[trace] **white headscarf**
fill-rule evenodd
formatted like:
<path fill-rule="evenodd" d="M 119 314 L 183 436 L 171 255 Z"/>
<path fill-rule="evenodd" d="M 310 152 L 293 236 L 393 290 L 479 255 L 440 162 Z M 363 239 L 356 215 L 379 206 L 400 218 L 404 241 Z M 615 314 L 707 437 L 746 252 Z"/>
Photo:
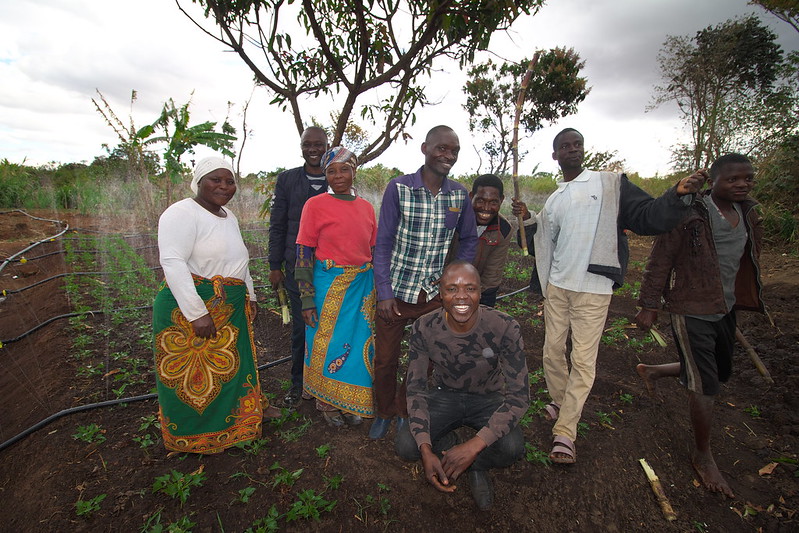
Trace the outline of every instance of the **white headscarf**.
<path fill-rule="evenodd" d="M 217 156 L 212 156 L 201 159 L 195 166 L 193 178 L 190 185 L 192 191 L 196 194 L 198 193 L 198 183 L 204 176 L 218 169 L 228 169 L 235 178 L 235 172 L 231 164 L 225 160 Z"/>

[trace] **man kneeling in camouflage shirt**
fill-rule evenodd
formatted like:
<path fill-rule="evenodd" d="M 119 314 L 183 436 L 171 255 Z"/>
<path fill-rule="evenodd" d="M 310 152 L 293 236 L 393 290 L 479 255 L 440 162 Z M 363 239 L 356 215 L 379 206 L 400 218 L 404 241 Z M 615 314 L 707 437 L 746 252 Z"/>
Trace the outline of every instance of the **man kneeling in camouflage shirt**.
<path fill-rule="evenodd" d="M 454 492 L 454 481 L 467 470 L 472 494 L 478 507 L 484 511 L 493 504 L 493 489 L 487 471 L 492 468 L 508 467 L 524 454 L 524 439 L 518 423 L 529 406 L 528 374 L 519 325 L 513 318 L 497 310 L 479 305 L 481 292 L 479 272 L 467 261 L 455 261 L 444 269 L 439 283 L 443 307 L 421 317 L 414 322 L 410 343 L 407 379 L 407 400 L 410 422 L 396 438 L 396 453 L 408 462 L 422 459 L 426 479 L 441 492 Z M 473 428 L 478 434 L 460 445 L 454 431 L 463 426 Z M 431 365 L 432 373 L 428 380 L 428 370 Z"/>

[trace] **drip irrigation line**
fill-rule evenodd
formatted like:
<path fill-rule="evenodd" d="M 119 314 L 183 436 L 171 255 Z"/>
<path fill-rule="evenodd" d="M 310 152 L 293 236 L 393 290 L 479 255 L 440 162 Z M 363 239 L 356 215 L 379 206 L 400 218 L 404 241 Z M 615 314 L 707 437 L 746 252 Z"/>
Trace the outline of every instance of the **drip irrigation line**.
<path fill-rule="evenodd" d="M 22 250 L 4 260 L 0 265 L 0 273 L 9 264 L 19 256 L 41 244 L 55 239 L 59 237 L 69 230 L 69 226 L 67 223 L 63 230 L 56 234 L 33 243 Z M 63 224 L 65 224 L 61 221 L 56 221 L 34 217 L 21 210 L 16 210 L 32 218 Z"/>
<path fill-rule="evenodd" d="M 60 224 L 64 224 L 64 221 L 59 220 L 49 219 L 39 217 L 32 215 L 21 209 L 13 209 L 9 211 L 1 212 L 0 211 L 0 215 L 4 215 L 8 214 L 17 213 L 17 212 L 25 215 L 32 219 Z"/>
<path fill-rule="evenodd" d="M 43 254 L 39 256 L 25 258 L 26 263 L 27 262 L 55 255 L 63 254 L 67 253 L 66 250 L 61 249 L 55 251 Z M 76 254 L 80 254 L 89 253 L 96 254 L 104 252 L 104 250 L 71 250 L 70 253 Z M 158 246 L 157 244 L 152 244 L 139 247 L 131 248 L 133 250 L 141 250 L 150 248 L 154 248 Z M 20 261 L 22 259 L 15 259 L 14 262 Z"/>
<path fill-rule="evenodd" d="M 512 296 L 521 292 L 526 291 L 530 289 L 530 285 L 528 285 L 520 289 L 504 294 L 497 296 L 497 300 L 498 300 Z"/>
<path fill-rule="evenodd" d="M 125 238 L 130 238 L 144 236 L 154 236 L 158 234 L 154 232 L 146 233 L 136 233 L 128 234 L 120 232 L 104 232 L 100 230 L 86 228 L 76 227 L 72 229 L 77 232 L 95 233 L 105 235 L 119 235 Z"/>
<path fill-rule="evenodd" d="M 157 393 L 148 394 L 99 402 L 75 407 L 62 410 L 44 419 L 8 440 L 0 444 L 0 451 L 1 451 L 36 431 L 65 416 L 97 408 L 126 404 L 146 400 L 157 399 Z M 291 355 L 262 365 L 257 367 L 259 371 L 276 366 L 291 360 Z"/>
<path fill-rule="evenodd" d="M 16 289 L 7 289 L 2 291 L 2 295 L 19 293 L 56 279 L 73 275 L 108 275 L 140 272 L 137 268 L 136 270 L 114 271 L 99 271 L 73 272 L 61 273 L 36 282 L 30 285 Z M 158 270 L 163 268 L 159 265 L 154 267 L 145 267 L 150 270 Z"/>
<path fill-rule="evenodd" d="M 53 322 L 60 319 L 86 315 L 89 314 L 99 314 L 112 313 L 122 311 L 148 309 L 152 308 L 152 304 L 147 306 L 140 306 L 136 307 L 120 308 L 107 311 L 101 310 L 90 310 L 81 312 L 69 313 L 56 316 L 49 319 L 41 323 L 30 330 L 14 338 L 7 340 L 0 340 L 0 348 L 6 345 L 20 340 L 36 331 Z"/>
<path fill-rule="evenodd" d="M 56 316 L 45 321 L 17 337 L 6 340 L 0 340 L 0 348 L 6 345 L 20 340 L 56 320 L 89 314 L 97 314 L 112 313 L 122 311 L 148 309 L 152 308 L 152 304 L 147 306 L 143 306 L 113 309 L 108 311 L 100 310 L 90 310 L 82 312 L 69 313 Z M 62 274 L 40 281 L 33 285 L 20 289 L 3 291 L 4 293 L 9 294 L 24 290 L 58 277 L 73 274 L 99 274 L 95 272 L 81 272 L 77 273 Z M 509 297 L 529 289 L 529 285 L 515 291 L 497 296 L 497 300 Z M 269 287 L 266 285 L 254 285 L 254 288 L 264 288 Z M 123 272 L 136 272 L 134 271 L 120 271 Z M 161 267 L 151 267 L 156 269 Z"/>

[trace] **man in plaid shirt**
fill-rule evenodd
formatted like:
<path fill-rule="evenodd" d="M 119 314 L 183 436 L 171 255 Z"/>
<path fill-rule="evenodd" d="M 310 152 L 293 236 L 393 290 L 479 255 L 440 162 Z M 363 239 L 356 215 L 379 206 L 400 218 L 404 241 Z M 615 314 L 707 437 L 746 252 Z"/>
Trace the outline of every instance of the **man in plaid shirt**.
<path fill-rule="evenodd" d="M 421 147 L 426 162 L 416 173 L 394 178 L 388 185 L 382 199 L 374 257 L 375 282 L 378 299 L 375 323 L 374 387 L 376 417 L 368 435 L 373 439 L 381 439 L 386 435 L 393 417 L 398 415 L 398 430 L 407 422 L 407 409 L 404 384 L 397 388 L 397 373 L 401 342 L 407 323 L 441 306 L 438 285 L 448 250 L 457 231 L 459 241 L 457 259 L 474 260 L 477 242 L 475 216 L 465 187 L 447 177 L 458 156 L 460 146 L 457 134 L 449 126 L 436 126 L 429 131 Z"/>

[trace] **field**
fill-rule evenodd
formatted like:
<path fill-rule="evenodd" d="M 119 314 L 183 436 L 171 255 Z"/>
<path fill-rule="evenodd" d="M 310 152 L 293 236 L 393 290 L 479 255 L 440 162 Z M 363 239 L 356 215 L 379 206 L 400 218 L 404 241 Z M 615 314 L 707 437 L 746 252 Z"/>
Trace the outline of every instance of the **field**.
<path fill-rule="evenodd" d="M 498 307 L 514 315 L 522 326 L 530 371 L 532 408 L 523 422 L 528 456 L 511 468 L 492 472 L 496 494 L 494 509 L 483 514 L 475 510 L 465 478 L 453 495 L 440 494 L 425 483 L 419 464 L 403 463 L 393 453 L 393 428 L 384 442 L 367 439 L 368 425 L 334 431 L 326 426 L 309 401 L 264 428 L 263 439 L 212 457 L 166 453 L 157 426 L 157 400 L 147 399 L 66 414 L 0 450 L 1 531 L 417 531 L 611 531 L 716 532 L 739 531 L 789 532 L 799 530 L 799 266 L 797 256 L 767 247 L 762 260 L 765 296 L 773 323 L 758 314 L 739 314 L 739 326 L 773 376 L 773 385 L 761 377 L 740 348 L 733 377 L 718 397 L 712 446 L 718 463 L 737 496 L 731 500 L 700 488 L 689 463 L 691 439 L 685 392 L 677 382 L 660 382 L 657 397 L 648 397 L 634 369 L 638 362 L 664 363 L 676 359 L 666 316 L 659 324 L 670 345 L 660 349 L 645 333 L 626 327 L 634 315 L 635 295 L 651 240 L 633 236 L 629 282 L 613 299 L 599 358 L 597 381 L 583 414 L 577 464 L 567 467 L 548 465 L 551 425 L 538 414 L 547 399 L 541 368 L 543 329 L 539 300 L 526 291 L 501 300 Z M 67 408 L 150 394 L 153 388 L 149 308 L 160 274 L 154 236 L 122 216 L 98 218 L 70 212 L 43 210 L 32 214 L 69 222 L 69 232 L 24 254 L 26 262 L 13 261 L 0 272 L 0 340 L 5 341 L 0 351 L 0 443 L 5 443 L 50 416 Z M 276 363 L 289 354 L 289 327 L 282 324 L 270 289 L 260 288 L 261 311 L 255 325 L 259 363 Z M 0 253 L 5 258 L 64 227 L 14 212 L 0 214 Z M 258 284 L 266 284 L 266 234 L 263 223 L 242 223 Z M 637 459 L 646 458 L 660 478 L 679 518 L 666 523 Z M 288 364 L 274 364 L 260 372 L 262 386 L 278 406 L 288 384 Z M 532 261 L 514 251 L 500 295 L 527 286 Z M 35 326 L 65 313 L 83 313 L 53 321 L 27 334 Z M 62 272 L 73 274 L 26 288 Z"/>

